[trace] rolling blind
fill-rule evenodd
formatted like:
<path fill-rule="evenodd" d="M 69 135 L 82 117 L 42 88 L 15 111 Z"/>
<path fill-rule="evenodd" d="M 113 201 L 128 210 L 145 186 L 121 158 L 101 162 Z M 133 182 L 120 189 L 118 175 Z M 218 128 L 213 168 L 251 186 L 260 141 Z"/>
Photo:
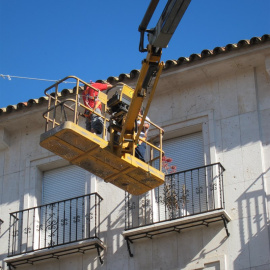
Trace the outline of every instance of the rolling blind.
<path fill-rule="evenodd" d="M 55 169 L 49 171 L 45 171 L 43 177 L 43 185 L 42 204 L 46 204 L 58 201 L 72 198 L 78 196 L 84 195 L 86 188 L 86 171 L 76 166 L 72 165 L 73 166 L 67 166 Z"/>
<path fill-rule="evenodd" d="M 195 133 L 179 137 L 163 141 L 163 148 L 166 157 L 172 158 L 172 162 L 169 164 L 176 166 L 176 171 L 181 171 L 190 169 L 204 165 L 204 159 L 203 138 L 201 132 Z"/>
<path fill-rule="evenodd" d="M 72 198 L 85 195 L 86 185 L 89 184 L 87 178 L 86 171 L 76 166 L 72 165 L 51 170 L 44 172 L 43 179 L 43 190 L 42 203 L 48 205 L 41 208 L 40 213 L 40 219 L 39 221 L 42 227 L 40 242 L 41 247 L 50 247 L 54 245 L 68 243 L 85 237 L 86 230 L 83 229 L 87 226 L 90 227 L 90 221 L 85 225 L 85 217 L 89 210 L 89 199 L 85 199 L 83 196 L 72 200 Z M 62 201 L 61 203 L 53 204 L 59 201 Z M 66 198 L 68 201 L 63 202 Z"/>

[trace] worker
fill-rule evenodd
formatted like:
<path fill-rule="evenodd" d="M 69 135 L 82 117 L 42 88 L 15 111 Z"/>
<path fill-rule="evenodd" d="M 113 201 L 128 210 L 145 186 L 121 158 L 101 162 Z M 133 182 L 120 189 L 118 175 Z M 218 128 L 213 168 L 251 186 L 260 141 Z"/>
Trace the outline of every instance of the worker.
<path fill-rule="evenodd" d="M 146 143 L 139 139 L 138 143 L 135 149 L 135 157 L 136 157 L 141 160 L 145 162 L 145 161 Z M 147 137 L 148 131 L 150 127 L 150 120 L 148 116 L 146 116 L 139 138 L 146 140 L 147 140 Z M 142 116 L 141 111 L 142 113 L 141 109 L 139 115 L 137 122 L 138 129 L 141 124 L 141 120 Z"/>
<path fill-rule="evenodd" d="M 98 91 L 86 85 L 85 86 L 83 93 L 82 92 L 83 97 L 84 105 L 89 108 L 93 109 L 96 113 L 101 114 L 102 106 L 100 100 L 98 100 Z M 104 123 L 103 118 L 94 113 L 88 110 L 85 111 L 86 123 L 86 129 L 92 133 L 100 135 L 102 132 Z M 95 88 L 101 91 L 107 90 L 113 87 L 112 86 L 111 84 L 107 82 L 103 83 L 99 83 L 95 82 L 97 83 L 91 83 L 90 85 Z"/>

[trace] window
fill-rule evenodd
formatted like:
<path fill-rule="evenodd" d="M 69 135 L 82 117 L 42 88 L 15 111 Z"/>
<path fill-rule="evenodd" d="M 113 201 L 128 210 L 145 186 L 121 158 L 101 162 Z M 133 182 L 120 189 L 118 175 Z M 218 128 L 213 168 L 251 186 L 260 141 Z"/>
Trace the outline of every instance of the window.
<path fill-rule="evenodd" d="M 188 269 L 201 270 L 223 270 L 228 269 L 225 267 L 226 263 L 226 256 L 224 255 L 220 255 L 222 256 L 210 257 L 206 256 L 202 259 L 198 260 L 195 261 L 197 262 L 191 262 L 191 263 L 187 265 Z"/>
<path fill-rule="evenodd" d="M 93 202 L 90 202 L 90 197 L 79 197 L 91 192 L 90 184 L 91 178 L 89 173 L 79 167 L 73 165 L 54 169 L 53 170 L 45 171 L 43 175 L 42 205 L 51 204 L 41 209 L 41 221 L 42 227 L 41 246 L 52 246 L 56 244 L 74 241 L 78 239 L 82 239 L 86 236 L 84 234 L 86 227 L 90 227 L 90 215 L 87 219 L 86 214 L 90 212 L 94 204 Z M 89 220 L 89 224 L 84 224 L 86 219 Z M 63 201 L 60 203 L 54 203 L 54 202 Z"/>
<path fill-rule="evenodd" d="M 65 249 L 66 244 L 75 243 L 74 249 L 78 250 L 76 246 L 79 241 L 82 247 L 97 245 L 102 248 L 102 242 L 98 240 L 100 231 L 100 203 L 102 199 L 96 192 L 96 176 L 76 166 L 70 166 L 68 162 L 57 156 L 50 156 L 46 153 L 43 158 L 39 155 L 28 160 L 29 164 L 29 180 L 32 187 L 27 195 L 28 200 L 25 199 L 24 208 L 10 215 L 10 225 L 9 242 L 11 243 L 9 247 L 9 255 L 13 256 L 40 250 L 45 250 L 45 255 L 51 250 L 52 254 L 58 250 Z M 29 254 L 30 262 L 37 254 Z"/>
<path fill-rule="evenodd" d="M 155 189 L 155 200 L 153 203 L 153 217 L 154 221 L 161 221 L 180 217 L 205 211 L 206 199 L 206 184 L 203 170 L 196 170 L 192 171 L 189 171 L 169 177 L 166 177 L 165 184 Z M 169 174 L 173 171 L 169 168 L 172 166 L 176 167 L 175 172 L 181 172 L 199 167 L 204 166 L 204 153 L 202 132 L 197 132 L 191 134 L 170 139 L 163 142 L 163 149 L 167 158 L 171 158 L 172 162 L 167 162 L 169 166 L 166 170 L 165 174 Z"/>
<path fill-rule="evenodd" d="M 172 165 L 176 166 L 176 171 L 182 171 L 202 166 L 204 165 L 204 158 L 203 141 L 202 132 L 195 133 L 167 140 L 163 141 L 163 149 L 166 157 L 172 158 L 171 166 Z"/>
<path fill-rule="evenodd" d="M 45 171 L 43 177 L 42 200 L 42 204 L 46 204 L 51 203 L 57 201 L 68 199 L 86 194 L 91 192 L 90 189 L 90 176 L 88 182 L 86 178 L 87 176 L 87 172 L 79 167 L 72 165 L 74 166 L 67 166 L 47 171 Z"/>

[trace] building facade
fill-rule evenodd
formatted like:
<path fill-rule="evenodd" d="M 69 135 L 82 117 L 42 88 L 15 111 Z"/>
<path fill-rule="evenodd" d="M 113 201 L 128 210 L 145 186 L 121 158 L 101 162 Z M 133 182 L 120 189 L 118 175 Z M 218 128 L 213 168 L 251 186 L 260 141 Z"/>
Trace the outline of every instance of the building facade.
<path fill-rule="evenodd" d="M 270 269 L 269 207 L 270 173 L 270 35 L 264 35 L 232 44 L 174 60 L 167 61 L 148 114 L 152 121 L 164 129 L 164 138 L 166 184 L 141 196 L 133 196 L 53 154 L 39 146 L 40 136 L 44 131 L 45 121 L 43 117 L 47 101 L 45 97 L 0 109 L 0 269 L 56 269 L 125 269 L 129 270 L 142 269 L 190 269 L 263 270 Z M 138 70 L 130 73 L 108 78 L 109 83 L 123 82 L 135 86 Z M 64 89 L 62 93 L 63 98 L 73 96 L 72 90 Z M 154 141 L 154 132 L 150 130 L 148 139 Z"/>

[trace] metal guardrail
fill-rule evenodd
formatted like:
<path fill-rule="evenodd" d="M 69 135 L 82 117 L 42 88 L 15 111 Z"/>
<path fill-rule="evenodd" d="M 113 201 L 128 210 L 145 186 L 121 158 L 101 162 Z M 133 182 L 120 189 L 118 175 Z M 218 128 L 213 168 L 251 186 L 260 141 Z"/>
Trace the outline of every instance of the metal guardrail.
<path fill-rule="evenodd" d="M 182 218 L 189 216 L 205 213 L 220 209 L 225 209 L 223 178 L 224 167 L 219 163 L 212 164 L 166 175 L 165 179 L 165 183 L 154 190 L 139 196 L 134 196 L 126 193 L 125 200 L 125 229 L 127 230 L 162 222 Z"/>
<path fill-rule="evenodd" d="M 9 239 L 8 252 L 8 257 L 12 256 L 49 248 L 84 240 L 90 239 L 99 238 L 100 214 L 100 203 L 103 199 L 99 194 L 95 193 L 85 195 L 73 198 L 35 207 L 11 213 L 10 214 Z"/>
<path fill-rule="evenodd" d="M 60 125 L 66 121 L 70 121 L 77 125 L 82 125 L 85 129 L 85 114 L 94 114 L 103 119 L 104 124 L 103 127 L 102 138 L 107 141 L 111 137 L 107 134 L 109 129 L 111 116 L 108 114 L 107 105 L 104 99 L 102 102 L 102 113 L 100 114 L 83 104 L 82 91 L 86 86 L 93 88 L 101 94 L 105 94 L 99 90 L 92 87 L 90 83 L 84 81 L 75 76 L 67 76 L 44 90 L 45 94 L 48 98 L 47 110 L 43 114 L 44 119 L 46 120 L 45 131 L 46 132 Z M 145 142 L 149 149 L 149 156 L 146 161 L 152 166 L 155 161 L 159 159 L 159 170 L 162 170 L 162 157 L 163 153 L 162 147 L 163 129 L 149 120 L 146 121 L 150 123 L 151 129 L 151 133 L 153 133 L 153 137 L 148 140 L 141 138 L 138 140 Z M 76 84 L 72 91 L 74 98 L 67 98 L 60 93 L 72 90 L 62 89 L 63 85 L 68 82 L 72 82 Z"/>
<path fill-rule="evenodd" d="M 82 80 L 75 76 L 67 76 L 44 90 L 45 95 L 48 97 L 48 101 L 47 110 L 43 114 L 43 116 L 46 120 L 45 132 L 59 125 L 65 121 L 71 121 L 76 124 L 79 124 L 79 117 L 84 117 L 85 112 L 92 113 L 102 118 L 104 122 L 103 139 L 105 139 L 106 135 L 106 123 L 110 120 L 104 115 L 107 110 L 107 103 L 102 103 L 103 110 L 102 114 L 99 114 L 92 109 L 82 104 L 82 99 L 80 93 L 86 86 L 90 87 L 94 89 L 100 93 L 100 90 L 93 87 L 88 83 Z M 60 86 L 64 83 L 68 82 L 70 80 L 75 83 L 76 83 L 76 87 L 73 88 L 73 94 L 75 95 L 75 99 L 66 99 L 61 96 Z"/>

